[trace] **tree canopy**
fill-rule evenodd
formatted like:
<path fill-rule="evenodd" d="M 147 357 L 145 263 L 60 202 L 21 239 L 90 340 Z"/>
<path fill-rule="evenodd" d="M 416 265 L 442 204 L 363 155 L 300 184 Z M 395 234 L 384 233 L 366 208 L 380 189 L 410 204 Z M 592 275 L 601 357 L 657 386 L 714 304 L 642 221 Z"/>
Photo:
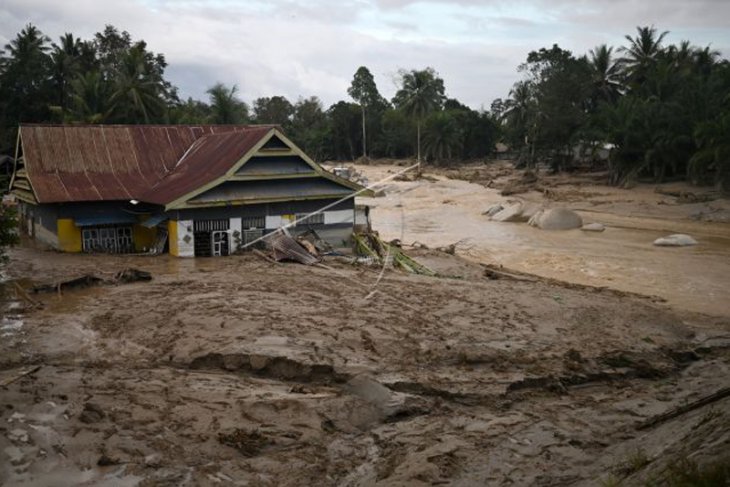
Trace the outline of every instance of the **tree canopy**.
<path fill-rule="evenodd" d="M 413 157 L 431 164 L 489 157 L 497 140 L 506 143 L 516 155 L 520 165 L 531 166 L 546 162 L 553 170 L 567 169 L 578 160 L 595 160 L 599 151 L 611 151 L 606 165 L 611 182 L 618 184 L 637 178 L 685 178 L 697 184 L 716 184 L 730 191 L 730 63 L 708 46 L 699 48 L 688 41 L 666 45 L 667 33 L 652 26 L 637 27 L 636 33 L 625 36 L 624 46 L 599 45 L 579 55 L 555 45 L 531 51 L 517 69 L 521 76 L 504 99 L 493 100 L 489 110 L 475 110 L 447 95 L 446 84 L 433 67 L 400 70 L 396 93 L 390 102 L 379 93 L 373 74 L 366 66 L 357 67 L 346 93 L 354 103 L 342 100 L 327 107 L 315 96 L 303 96 L 294 101 L 280 95 L 258 97 L 247 104 L 235 84 L 218 83 L 207 88 L 207 100 L 179 99 L 176 88 L 167 80 L 165 55 L 151 51 L 144 40 L 137 40 L 128 32 L 109 25 L 86 40 L 67 32 L 54 42 L 33 25 L 27 25 L 0 50 L 0 153 L 12 155 L 18 123 L 254 123 L 277 124 L 306 151 L 317 159 L 354 159 L 360 156 L 396 158 Z"/>

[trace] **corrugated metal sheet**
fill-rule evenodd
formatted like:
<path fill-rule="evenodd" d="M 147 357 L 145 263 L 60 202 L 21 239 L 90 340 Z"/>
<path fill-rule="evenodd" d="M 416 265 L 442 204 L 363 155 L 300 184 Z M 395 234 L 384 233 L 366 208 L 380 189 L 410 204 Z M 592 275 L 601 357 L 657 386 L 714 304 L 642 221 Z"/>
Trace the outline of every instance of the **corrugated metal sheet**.
<path fill-rule="evenodd" d="M 173 190 L 173 185 L 188 189 L 198 187 L 224 173 L 223 166 L 233 164 L 234 151 L 250 146 L 253 136 L 258 140 L 274 126 L 138 126 L 108 125 L 102 126 L 24 125 L 20 128 L 26 169 L 39 203 L 137 199 L 143 201 L 152 188 L 159 185 L 162 197 L 155 198 L 154 203 L 170 201 L 186 193 Z M 211 140 L 196 147 L 206 149 L 193 160 L 190 153 L 186 154 L 193 144 L 208 136 Z M 173 183 L 161 185 L 161 181 L 181 169 Z M 219 139 L 214 134 L 229 134 Z M 214 157 L 215 164 L 207 165 Z"/>
<path fill-rule="evenodd" d="M 274 259 L 278 261 L 283 260 L 291 260 L 299 262 L 306 265 L 312 265 L 318 263 L 319 259 L 313 255 L 298 242 L 288 234 L 281 231 L 276 231 L 265 238 L 265 240 L 272 250 L 274 255 Z"/>
<path fill-rule="evenodd" d="M 143 194 L 139 199 L 143 201 L 164 205 L 176 200 L 181 197 L 222 176 L 266 135 L 272 128 L 268 126 L 250 128 L 238 133 L 220 133 L 204 135 L 194 142 L 188 151 L 170 172 L 148 191 Z"/>

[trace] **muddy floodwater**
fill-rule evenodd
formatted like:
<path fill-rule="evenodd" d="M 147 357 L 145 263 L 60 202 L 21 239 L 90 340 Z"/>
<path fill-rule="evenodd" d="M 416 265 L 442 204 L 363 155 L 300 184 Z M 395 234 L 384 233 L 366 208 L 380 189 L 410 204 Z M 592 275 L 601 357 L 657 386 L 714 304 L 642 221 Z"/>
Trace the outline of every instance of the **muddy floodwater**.
<path fill-rule="evenodd" d="M 650 187 L 624 190 L 602 186 L 582 190 L 572 201 L 550 201 L 535 192 L 514 196 L 501 196 L 498 190 L 465 181 L 436 175 L 417 181 L 390 181 L 384 187 L 386 197 L 362 199 L 363 203 L 371 205 L 373 226 L 387 239 L 397 238 L 408 245 L 416 242 L 435 247 L 461 242 L 457 247 L 460 254 L 481 262 L 501 264 L 509 268 L 567 281 L 657 296 L 666 299 L 669 304 L 684 309 L 719 315 L 730 315 L 730 223 L 692 221 L 690 215 L 715 209 L 727 211 L 728 201 L 690 205 L 670 205 Z M 561 206 L 576 210 L 586 223 L 599 222 L 607 226 L 604 233 L 576 231 L 545 231 L 520 223 L 506 223 L 491 221 L 483 214 L 491 205 L 520 200 L 551 207 Z M 657 238 L 676 233 L 691 234 L 700 244 L 682 248 L 657 247 L 651 244 Z M 357 166 L 373 183 L 404 168 L 397 166 Z"/>

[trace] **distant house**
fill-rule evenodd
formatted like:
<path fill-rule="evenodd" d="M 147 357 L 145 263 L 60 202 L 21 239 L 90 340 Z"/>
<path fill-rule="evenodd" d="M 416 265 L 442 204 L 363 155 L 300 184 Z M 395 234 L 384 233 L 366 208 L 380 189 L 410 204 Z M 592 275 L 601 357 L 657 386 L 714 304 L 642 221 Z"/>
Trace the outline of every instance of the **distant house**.
<path fill-rule="evenodd" d="M 313 229 L 325 240 L 337 248 L 348 244 L 355 220 L 354 197 L 337 202 L 361 189 L 358 185 L 327 172 L 300 150 L 276 126 L 90 126 L 22 125 L 19 130 L 15 165 L 10 185 L 11 193 L 18 198 L 21 226 L 35 239 L 63 251 L 128 253 L 167 248 L 175 256 L 211 256 L 226 255 L 267 233 L 323 207 L 336 203 L 325 211 L 296 224 L 292 233 Z"/>

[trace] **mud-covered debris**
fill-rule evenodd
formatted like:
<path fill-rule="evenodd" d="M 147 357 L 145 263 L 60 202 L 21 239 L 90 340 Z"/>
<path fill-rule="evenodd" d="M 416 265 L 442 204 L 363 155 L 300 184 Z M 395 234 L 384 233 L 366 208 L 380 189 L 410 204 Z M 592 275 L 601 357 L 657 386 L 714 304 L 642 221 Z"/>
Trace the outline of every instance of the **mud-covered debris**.
<path fill-rule="evenodd" d="M 89 424 L 98 422 L 102 420 L 106 415 L 99 405 L 91 402 L 86 402 L 84 408 L 79 416 L 79 420 L 83 423 Z"/>
<path fill-rule="evenodd" d="M 118 459 L 110 456 L 105 453 L 103 453 L 99 458 L 97 461 L 97 466 L 103 467 L 106 466 L 111 466 L 120 464 L 122 462 Z"/>
<path fill-rule="evenodd" d="M 152 280 L 152 276 L 150 272 L 144 271 L 138 269 L 132 268 L 128 268 L 118 272 L 115 276 L 115 281 L 122 283 L 144 282 Z"/>
<path fill-rule="evenodd" d="M 507 392 L 511 392 L 526 389 L 542 389 L 559 394 L 563 394 L 567 392 L 566 386 L 559 378 L 551 376 L 541 377 L 527 378 L 510 383 L 507 388 Z"/>
<path fill-rule="evenodd" d="M 189 365 L 191 369 L 205 369 L 218 368 L 229 371 L 236 371 L 247 372 L 257 376 L 298 382 L 335 383 L 346 381 L 349 377 L 345 374 L 337 372 L 332 365 L 323 363 L 306 363 L 297 361 L 287 357 L 256 354 L 238 353 L 223 354 L 219 353 L 210 353 L 193 359 Z"/>
<path fill-rule="evenodd" d="M 571 348 L 564 354 L 564 358 L 569 361 L 581 363 L 586 361 L 585 360 L 579 351 L 572 348 Z"/>
<path fill-rule="evenodd" d="M 337 427 L 336 426 L 332 420 L 328 418 L 326 418 L 321 421 L 321 425 L 320 425 L 322 430 L 328 433 L 333 433 L 337 431 Z"/>
<path fill-rule="evenodd" d="M 228 433 L 219 433 L 218 440 L 221 444 L 234 448 L 246 457 L 253 457 L 258 455 L 268 446 L 275 444 L 273 440 L 267 437 L 257 430 L 248 431 L 237 428 Z"/>
<path fill-rule="evenodd" d="M 124 284 L 138 282 L 146 282 L 152 279 L 151 273 L 133 268 L 127 268 L 115 274 L 112 279 L 105 279 L 89 274 L 68 280 L 34 286 L 32 290 L 35 293 L 47 293 L 60 292 L 73 289 L 81 289 L 99 285 L 108 284 L 112 285 L 117 284 Z"/>
<path fill-rule="evenodd" d="M 353 239 L 355 243 L 355 251 L 357 255 L 373 260 L 375 263 L 394 266 L 410 273 L 432 276 L 437 276 L 436 272 L 413 259 L 406 254 L 401 248 L 386 242 L 382 240 L 376 232 L 372 232 L 365 234 L 353 234 Z"/>
<path fill-rule="evenodd" d="M 653 417 L 640 423 L 636 428 L 638 430 L 646 429 L 680 416 L 691 411 L 705 406 L 720 400 L 730 397 L 730 386 L 719 390 L 711 394 L 704 396 L 699 399 L 672 409 L 662 414 Z"/>
<path fill-rule="evenodd" d="M 80 277 L 64 281 L 49 284 L 45 284 L 34 286 L 32 290 L 35 293 L 44 293 L 61 292 L 70 289 L 81 289 L 101 284 L 104 279 L 88 274 Z"/>
<path fill-rule="evenodd" d="M 279 261 L 286 260 L 298 262 L 307 265 L 312 265 L 319 262 L 319 257 L 313 254 L 303 245 L 285 232 L 276 232 L 266 239 L 266 241 L 272 251 L 274 260 Z"/>

